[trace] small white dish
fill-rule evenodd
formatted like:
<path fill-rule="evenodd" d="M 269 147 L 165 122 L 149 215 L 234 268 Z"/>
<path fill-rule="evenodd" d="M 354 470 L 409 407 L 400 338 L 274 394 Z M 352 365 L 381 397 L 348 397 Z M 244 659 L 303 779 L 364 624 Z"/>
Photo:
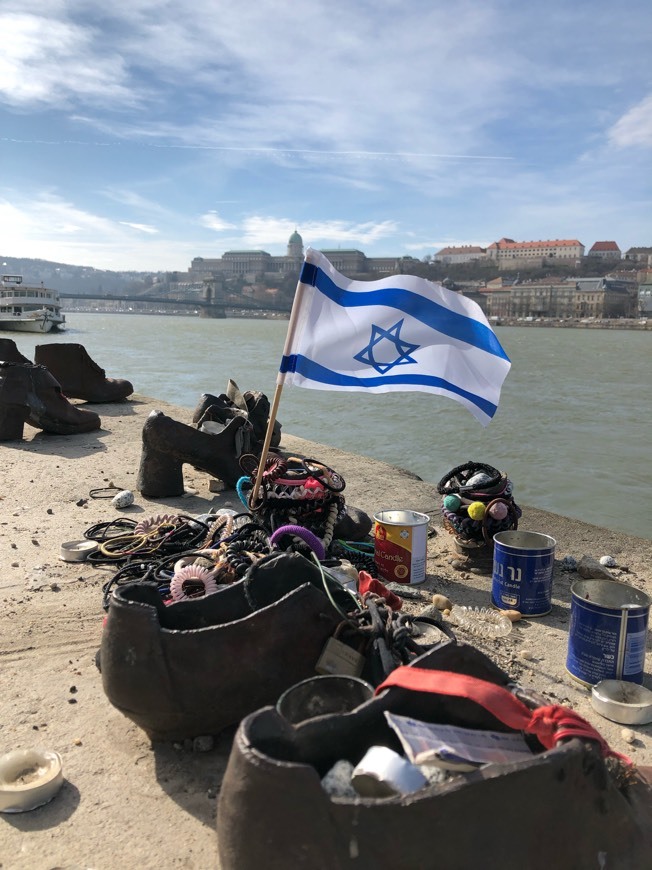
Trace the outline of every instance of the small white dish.
<path fill-rule="evenodd" d="M 634 725 L 642 725 L 652 722 L 652 691 L 643 686 L 636 683 L 620 680 L 603 680 L 593 686 L 591 702 L 594 709 L 604 717 L 621 724 Z"/>
<path fill-rule="evenodd" d="M 63 784 L 63 777 L 61 757 L 56 751 L 28 749 L 30 750 L 15 750 L 0 757 L 0 813 L 18 813 L 32 810 L 45 804 L 53 799 Z"/>
<path fill-rule="evenodd" d="M 91 553 L 97 551 L 99 545 L 93 540 L 79 540 L 66 542 L 61 545 L 60 558 L 68 562 L 82 562 L 86 560 Z"/>

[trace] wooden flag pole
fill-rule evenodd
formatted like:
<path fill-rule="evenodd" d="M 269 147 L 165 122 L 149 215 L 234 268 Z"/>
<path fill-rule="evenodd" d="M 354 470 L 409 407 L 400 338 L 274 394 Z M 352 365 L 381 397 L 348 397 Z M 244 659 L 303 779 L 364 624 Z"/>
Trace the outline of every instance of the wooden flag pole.
<path fill-rule="evenodd" d="M 279 371 L 272 403 L 266 432 L 261 453 L 255 481 L 251 496 L 250 503 L 255 505 L 260 487 L 271 442 L 282 391 L 285 380 L 285 373 Z M 283 357 L 289 356 L 297 326 L 304 289 L 300 274 L 296 289 L 283 351 Z M 309 250 L 306 254 L 305 262 L 308 261 Z"/>
<path fill-rule="evenodd" d="M 275 422 L 283 386 L 283 382 L 277 382 L 270 411 L 268 424 L 258 466 L 256 478 L 250 501 L 251 505 L 255 505 L 258 493 L 260 487 L 271 442 Z"/>

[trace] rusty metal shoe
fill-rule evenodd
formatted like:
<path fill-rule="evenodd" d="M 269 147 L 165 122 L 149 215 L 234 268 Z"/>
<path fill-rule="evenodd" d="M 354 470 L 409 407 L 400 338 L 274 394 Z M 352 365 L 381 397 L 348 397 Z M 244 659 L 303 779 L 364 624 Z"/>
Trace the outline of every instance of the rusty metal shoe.
<path fill-rule="evenodd" d="M 292 725 L 270 706 L 248 716 L 239 725 L 219 795 L 217 818 L 218 851 L 222 870 L 362 870 L 396 870 L 400 868 L 499 868 L 503 870 L 586 870 L 600 866 L 621 869 L 648 866 L 652 837 L 652 790 L 636 772 L 609 755 L 605 741 L 565 736 L 563 722 L 582 720 L 566 708 L 541 706 L 543 699 L 528 698 L 481 652 L 463 644 L 445 643 L 392 673 L 375 698 L 347 714 L 324 715 Z M 385 796 L 331 796 L 320 780 L 340 759 L 356 766 L 371 746 L 384 746 L 401 754 L 403 746 L 386 719 L 385 712 L 428 722 L 503 732 L 525 731 L 532 754 L 526 753 L 523 760 L 488 765 L 430 784 L 408 794 L 385 792 Z M 515 717 L 512 727 L 505 724 L 506 709 Z"/>
<path fill-rule="evenodd" d="M 251 426 L 244 417 L 236 416 L 217 432 L 197 430 L 192 426 L 173 419 L 158 410 L 153 410 L 144 423 L 142 434 L 143 444 L 136 488 L 146 497 L 156 498 L 182 495 L 184 491 L 183 474 L 183 464 L 186 463 L 223 481 L 227 486 L 234 487 L 243 473 L 239 464 L 239 457 L 251 449 Z"/>
<path fill-rule="evenodd" d="M 118 586 L 112 595 L 102 637 L 99 660 L 104 690 L 111 703 L 155 740 L 174 740 L 218 733 L 262 705 L 275 702 L 279 695 L 294 683 L 313 675 L 315 664 L 326 641 L 342 618 L 324 593 L 319 568 L 299 554 L 277 553 L 259 560 L 241 581 L 207 596 L 164 606 L 155 584 L 137 583 Z"/>
<path fill-rule="evenodd" d="M 266 395 L 259 391 L 246 391 L 242 394 L 234 380 L 229 379 L 226 392 L 217 396 L 208 393 L 202 394 L 193 414 L 193 422 L 198 428 L 206 421 L 216 421 L 224 424 L 235 416 L 244 416 L 253 426 L 254 441 L 263 444 L 269 420 L 270 404 Z M 281 440 L 281 423 L 275 419 L 270 447 L 279 447 Z"/>
<path fill-rule="evenodd" d="M 59 384 L 46 367 L 38 365 L 0 362 L 0 441 L 15 440 L 22 438 L 25 423 L 51 434 L 70 435 L 97 430 L 101 425 L 101 418 L 92 411 L 76 407 L 63 394 Z"/>
<path fill-rule="evenodd" d="M 104 403 L 122 401 L 134 392 L 133 387 L 128 380 L 112 378 L 107 378 L 105 372 L 91 357 L 81 344 L 71 343 L 54 343 L 35 346 L 35 362 L 46 366 L 60 383 L 64 394 L 70 398 L 80 399 L 93 403 Z"/>

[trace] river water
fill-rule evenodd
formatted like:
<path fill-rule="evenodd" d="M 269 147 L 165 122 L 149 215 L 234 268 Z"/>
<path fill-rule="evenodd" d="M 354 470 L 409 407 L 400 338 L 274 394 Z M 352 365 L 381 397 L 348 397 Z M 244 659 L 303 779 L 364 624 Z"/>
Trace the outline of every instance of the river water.
<path fill-rule="evenodd" d="M 484 429 L 467 410 L 448 398 L 417 393 L 375 395 L 329 392 L 287 387 L 281 397 L 278 417 L 287 433 L 401 466 L 435 484 L 456 465 L 469 461 L 485 462 L 509 474 L 517 503 L 537 507 L 652 540 L 652 419 L 650 395 L 652 333 L 620 330 L 497 327 L 497 334 L 512 362 L 496 416 Z M 260 389 L 272 399 L 287 326 L 287 320 L 203 319 L 195 317 L 71 312 L 66 333 L 43 336 L 14 334 L 21 352 L 32 359 L 35 344 L 77 341 L 111 376 L 131 379 L 136 391 L 191 410 L 203 392 L 222 394 L 230 377 L 243 389 Z M 394 506 L 389 492 L 386 506 Z M 439 510 L 438 497 L 431 508 Z"/>

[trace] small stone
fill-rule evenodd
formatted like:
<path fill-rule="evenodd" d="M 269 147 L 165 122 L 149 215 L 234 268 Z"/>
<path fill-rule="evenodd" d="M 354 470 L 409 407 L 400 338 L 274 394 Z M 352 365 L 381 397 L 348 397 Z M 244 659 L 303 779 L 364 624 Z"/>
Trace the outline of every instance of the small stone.
<path fill-rule="evenodd" d="M 217 796 L 217 790 L 214 788 L 209 788 L 207 791 L 207 798 L 210 800 L 215 800 Z"/>
<path fill-rule="evenodd" d="M 432 597 L 432 603 L 438 610 L 442 611 L 448 609 L 448 610 L 452 609 L 452 603 L 449 598 L 441 594 L 435 593 Z"/>
<path fill-rule="evenodd" d="M 522 648 L 518 653 L 519 658 L 523 660 L 528 661 L 533 660 L 534 656 L 531 650 L 527 648 Z"/>
<path fill-rule="evenodd" d="M 19 567 L 19 563 L 17 562 L 12 562 L 10 566 L 16 568 Z"/>
<path fill-rule="evenodd" d="M 55 512 L 50 508 L 48 508 L 46 512 L 47 514 L 51 515 Z"/>
<path fill-rule="evenodd" d="M 617 563 L 614 557 L 609 555 L 605 555 L 600 558 L 599 561 L 602 566 L 609 567 L 616 567 Z"/>
<path fill-rule="evenodd" d="M 501 612 L 512 622 L 519 621 L 522 617 L 521 611 L 513 610 L 502 610 Z"/>
<path fill-rule="evenodd" d="M 74 695 L 77 691 L 77 687 L 74 685 L 73 685 L 69 688 L 69 692 Z"/>
<path fill-rule="evenodd" d="M 51 591 L 57 592 L 60 591 L 60 586 L 55 582 L 54 582 L 50 584 L 50 587 Z"/>
<path fill-rule="evenodd" d="M 128 490 L 123 490 L 113 497 L 112 504 L 115 508 L 122 509 L 131 506 L 134 502 L 134 493 Z"/>
<path fill-rule="evenodd" d="M 77 746 L 81 746 L 82 744 L 82 740 L 78 737 L 73 740 L 73 744 Z"/>
<path fill-rule="evenodd" d="M 71 704 L 75 704 L 77 703 L 77 699 L 75 698 L 68 698 L 68 703 Z"/>
<path fill-rule="evenodd" d="M 449 617 L 451 613 L 451 609 L 446 609 L 442 611 L 442 615 L 447 618 Z"/>
<path fill-rule="evenodd" d="M 632 729 L 626 728 L 621 729 L 621 736 L 624 741 L 629 744 L 633 744 L 636 738 L 635 732 Z"/>
<path fill-rule="evenodd" d="M 17 549 L 17 544 L 15 543 L 11 543 L 11 545 L 10 545 L 12 549 Z"/>
<path fill-rule="evenodd" d="M 33 545 L 38 546 L 40 546 L 39 542 L 37 539 L 33 538 L 31 541 Z"/>
<path fill-rule="evenodd" d="M 561 570 L 565 572 L 572 572 L 576 570 L 577 566 L 577 561 L 574 556 L 567 555 L 562 559 L 561 564 Z"/>
<path fill-rule="evenodd" d="M 604 579 L 611 580 L 616 579 L 598 560 L 587 555 L 583 555 L 577 566 L 577 573 L 584 579 Z"/>
<path fill-rule="evenodd" d="M 214 746 L 214 739 L 210 734 L 205 736 L 200 736 L 193 739 L 193 752 L 207 752 L 212 750 Z"/>

